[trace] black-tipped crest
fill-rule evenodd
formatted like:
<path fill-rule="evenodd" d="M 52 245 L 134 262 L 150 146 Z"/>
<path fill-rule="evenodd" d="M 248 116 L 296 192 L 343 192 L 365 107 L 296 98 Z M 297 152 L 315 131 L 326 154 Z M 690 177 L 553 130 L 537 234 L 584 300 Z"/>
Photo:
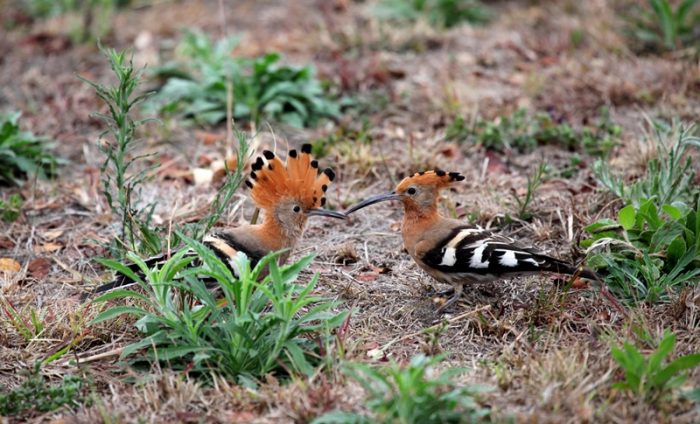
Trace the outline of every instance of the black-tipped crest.
<path fill-rule="evenodd" d="M 451 181 L 461 181 L 465 179 L 465 176 L 464 176 L 457 172 L 450 172 L 449 174 Z M 444 176 L 444 171 L 443 174 Z"/>
<path fill-rule="evenodd" d="M 274 153 L 268 150 L 264 150 L 263 153 L 264 157 L 268 160 L 272 160 L 275 156 Z"/>
<path fill-rule="evenodd" d="M 329 179 L 331 181 L 333 181 L 334 180 L 336 175 L 332 169 L 331 168 L 327 168 L 323 171 Z"/>
<path fill-rule="evenodd" d="M 310 154 L 312 149 L 312 148 L 311 144 L 305 143 L 307 144 L 303 144 L 301 148 L 302 153 Z"/>

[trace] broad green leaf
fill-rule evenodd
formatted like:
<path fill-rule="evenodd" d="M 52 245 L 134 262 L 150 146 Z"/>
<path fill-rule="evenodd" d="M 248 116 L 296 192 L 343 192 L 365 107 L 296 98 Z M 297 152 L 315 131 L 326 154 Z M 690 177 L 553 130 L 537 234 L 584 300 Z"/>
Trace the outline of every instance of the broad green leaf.
<path fill-rule="evenodd" d="M 665 384 L 667 381 L 681 372 L 692 369 L 700 365 L 700 353 L 697 353 L 689 355 L 683 356 L 671 362 L 667 366 L 654 376 L 653 381 L 655 385 L 659 386 Z"/>
<path fill-rule="evenodd" d="M 683 218 L 683 214 L 679 208 L 675 206 L 667 204 L 666 204 L 662 206 L 663 211 L 665 212 L 675 220 L 679 220 Z"/>
<path fill-rule="evenodd" d="M 633 205 L 628 205 L 620 210 L 618 214 L 618 219 L 620 223 L 625 230 L 629 230 L 635 227 L 636 210 Z"/>
<path fill-rule="evenodd" d="M 660 368 L 662 361 L 672 352 L 675 345 L 676 341 L 675 335 L 667 331 L 664 336 L 657 349 L 649 356 L 648 361 L 647 372 L 651 374 L 656 373 Z"/>
<path fill-rule="evenodd" d="M 685 254 L 687 250 L 687 246 L 684 239 L 680 236 L 677 236 L 668 246 L 666 254 L 668 263 L 673 266 L 678 263 Z"/>

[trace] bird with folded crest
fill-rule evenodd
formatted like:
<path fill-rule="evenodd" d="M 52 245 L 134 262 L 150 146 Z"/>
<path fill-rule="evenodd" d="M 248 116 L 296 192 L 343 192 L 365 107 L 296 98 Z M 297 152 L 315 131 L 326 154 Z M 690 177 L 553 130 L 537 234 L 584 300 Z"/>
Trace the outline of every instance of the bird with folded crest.
<path fill-rule="evenodd" d="M 396 200 L 401 202 L 404 212 L 401 232 L 405 248 L 416 263 L 435 280 L 454 286 L 454 295 L 437 310 L 442 312 L 457 301 L 463 292 L 465 286 L 475 283 L 486 283 L 518 275 L 546 272 L 573 275 L 598 281 L 599 277 L 592 271 L 543 254 L 533 246 L 527 246 L 512 239 L 477 226 L 469 225 L 459 220 L 442 217 L 437 210 L 440 191 L 456 182 L 464 180 L 464 176 L 456 172 L 448 172 L 437 170 L 417 173 L 402 180 L 393 191 L 368 198 L 350 207 L 345 213 L 348 215 L 370 205 L 386 201 Z M 622 312 L 621 306 L 601 283 L 601 292 Z"/>

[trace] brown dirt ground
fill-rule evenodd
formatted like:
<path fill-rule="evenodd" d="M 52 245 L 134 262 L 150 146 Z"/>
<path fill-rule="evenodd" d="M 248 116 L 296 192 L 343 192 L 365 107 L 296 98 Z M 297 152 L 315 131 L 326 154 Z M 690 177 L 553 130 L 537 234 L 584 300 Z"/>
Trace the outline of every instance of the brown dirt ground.
<path fill-rule="evenodd" d="M 541 147 L 531 154 L 489 158 L 499 165 L 487 167 L 484 149 L 444 142 L 444 126 L 454 115 L 495 117 L 522 107 L 545 110 L 577 126 L 596 118 L 599 106 L 609 105 L 613 119 L 624 127 L 623 144 L 614 154 L 620 161 L 633 156 L 648 115 L 695 119 L 700 111 L 700 67 L 697 62 L 671 57 L 636 57 L 625 45 L 610 1 L 493 1 L 496 19 L 484 27 L 463 26 L 440 33 L 421 24 L 392 28 L 372 20 L 368 2 L 302 0 L 290 2 L 241 0 L 225 2 L 225 33 L 243 36 L 236 54 L 255 55 L 268 50 L 280 50 L 291 63 L 315 63 L 321 75 L 377 103 L 367 115 L 372 144 L 358 145 L 351 139 L 338 142 L 321 161 L 334 167 L 339 176 L 330 193 L 329 204 L 339 210 L 368 195 L 390 189 L 402 176 L 435 166 L 464 173 L 467 181 L 444 194 L 446 211 L 475 216 L 478 224 L 498 226 L 504 214 L 516 210 L 509 191 L 523 189 L 532 167 L 542 159 L 553 165 L 567 163 L 570 153 L 554 147 Z M 421 352 L 447 352 L 448 363 L 471 368 L 464 382 L 491 384 L 496 390 L 484 397 L 496 421 L 539 422 L 699 422 L 700 412 L 680 399 L 655 409 L 610 388 L 620 374 L 609 353 L 610 342 L 632 338 L 634 328 L 641 326 L 657 337 L 670 327 L 678 337 L 677 354 L 698 351 L 700 289 L 695 288 L 670 305 L 634 308 L 626 320 L 591 290 L 562 291 L 546 276 L 515 279 L 468 293 L 451 317 L 457 317 L 435 341 L 414 333 L 437 322 L 432 294 L 443 289 L 419 270 L 403 250 L 397 228 L 402 214 L 393 205 L 385 204 L 361 211 L 346 223 L 312 220 L 294 256 L 315 252 L 319 255 L 304 277 L 320 272 L 320 291 L 355 309 L 346 348 L 350 359 L 372 361 L 367 352 L 386 345 L 385 356 L 401 361 Z M 46 316 L 47 329 L 39 337 L 26 343 L 5 316 L 0 317 L 0 380 L 5 388 L 15 387 L 22 379 L 18 372 L 84 332 L 73 353 L 86 357 L 117 348 L 137 336 L 127 320 L 120 320 L 83 332 L 96 307 L 79 305 L 78 294 L 108 277 L 92 258 L 105 253 L 101 245 L 115 235 L 117 228 L 98 192 L 100 157 L 95 141 L 101 125 L 89 114 L 101 108 L 91 89 L 74 75 L 108 82 L 110 75 L 104 59 L 92 44 L 76 45 L 67 40 L 65 17 L 17 25 L 0 36 L 0 110 L 22 110 L 24 127 L 57 140 L 56 153 L 67 161 L 57 180 L 30 182 L 19 189 L 3 188 L 3 196 L 19 191 L 25 199 L 23 217 L 13 224 L 0 223 L 0 257 L 14 258 L 23 265 L 19 273 L 1 275 L 0 294 L 19 309 L 35 308 Z M 112 355 L 82 366 L 92 376 L 98 401 L 92 406 L 21 418 L 55 422 L 304 422 L 329 409 L 362 405 L 362 391 L 341 379 L 323 376 L 281 387 L 272 379 L 254 393 L 221 381 L 209 388 L 167 370 L 155 369 L 150 376 L 134 375 L 139 384 L 127 384 Z M 582 259 L 582 252 L 574 247 L 584 225 L 615 211 L 610 197 L 596 192 L 588 166 L 571 179 L 550 179 L 537 191 L 533 221 L 510 224 L 500 230 L 519 239 L 536 241 L 542 249 L 565 259 Z M 198 27 L 217 37 L 223 32 L 217 1 L 167 1 L 120 11 L 104 44 L 126 48 L 139 39 L 135 60 L 156 65 L 183 27 Z M 144 199 L 157 201 L 156 215 L 163 223 L 197 213 L 214 197 L 215 188 L 190 185 L 163 170 L 144 189 Z M 197 166 L 196 157 L 220 158 L 225 145 L 203 146 L 194 129 L 170 123 L 167 129 L 152 127 L 144 134 L 145 150 L 156 152 L 177 171 Z M 360 129 L 359 119 L 349 119 L 304 131 L 274 126 L 279 150 L 330 134 L 339 128 Z M 219 225 L 236 225 L 251 218 L 252 206 L 241 189 L 235 206 Z M 64 360 L 45 366 L 43 373 L 54 379 L 77 369 Z M 1 2 L 1 16 L 22 17 L 13 2 Z M 571 46 L 571 30 L 584 31 L 583 44 Z M 358 258 L 352 265 L 337 264 L 349 251 Z M 700 372 L 694 371 L 687 386 L 700 386 Z M 260 146 L 273 144 L 271 135 L 263 134 Z"/>

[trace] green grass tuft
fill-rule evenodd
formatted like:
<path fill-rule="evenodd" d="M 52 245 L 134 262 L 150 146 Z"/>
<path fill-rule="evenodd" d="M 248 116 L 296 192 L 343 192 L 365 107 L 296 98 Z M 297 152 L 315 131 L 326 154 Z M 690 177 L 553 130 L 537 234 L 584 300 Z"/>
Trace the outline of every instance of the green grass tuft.
<path fill-rule="evenodd" d="M 626 31 L 633 49 L 643 53 L 660 53 L 687 48 L 692 48 L 700 52 L 700 0 L 682 0 L 674 2 L 667 0 L 648 0 L 647 5 L 633 8 L 631 12 L 627 11 L 628 17 Z"/>
<path fill-rule="evenodd" d="M 478 395 L 490 389 L 480 386 L 466 386 L 458 384 L 453 378 L 465 371 L 461 368 L 448 368 L 438 374 L 435 369 L 440 363 L 444 356 L 430 357 L 419 355 L 412 358 L 409 364 L 402 366 L 394 362 L 380 367 L 374 367 L 359 363 L 348 364 L 344 371 L 348 376 L 359 383 L 368 395 L 365 405 L 372 412 L 371 416 L 343 411 L 333 411 L 314 420 L 313 424 L 340 423 L 399 423 L 403 424 L 458 423 L 468 423 L 486 419 L 491 411 L 478 403 Z"/>
<path fill-rule="evenodd" d="M 477 119 L 471 124 L 464 118 L 459 116 L 446 127 L 445 140 L 478 144 L 489 150 L 502 151 L 514 150 L 520 152 L 530 152 L 540 145 L 557 145 L 569 150 L 582 151 L 595 156 L 607 156 L 618 143 L 622 128 L 611 121 L 608 110 L 603 107 L 596 125 L 576 131 L 568 123 L 556 123 L 549 114 L 541 112 L 531 114 L 525 109 L 519 109 L 511 115 L 499 117 L 493 120 Z"/>
<path fill-rule="evenodd" d="M 432 26 L 440 28 L 449 28 L 465 22 L 476 24 L 482 24 L 488 22 L 492 16 L 490 11 L 480 0 L 381 0 L 374 9 L 375 15 L 381 19 L 400 21 L 409 21 L 413 22 L 424 19 Z"/>

